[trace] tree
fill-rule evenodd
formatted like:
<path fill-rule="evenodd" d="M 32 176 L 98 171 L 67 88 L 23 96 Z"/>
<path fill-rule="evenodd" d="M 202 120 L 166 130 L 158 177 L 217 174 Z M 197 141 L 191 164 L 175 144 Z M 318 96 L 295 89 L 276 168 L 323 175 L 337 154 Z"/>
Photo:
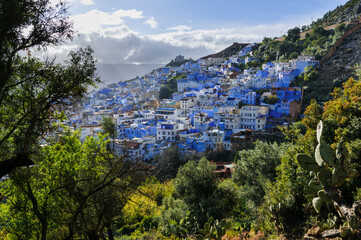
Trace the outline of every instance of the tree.
<path fill-rule="evenodd" d="M 44 61 L 31 57 L 30 51 L 34 47 L 40 48 L 56 44 L 71 37 L 73 31 L 68 21 L 67 8 L 62 2 L 54 7 L 50 5 L 50 0 L 22 0 L 12 1 L 0 0 L 0 17 L 1 24 L 0 29 L 0 110 L 2 116 L 0 120 L 0 178 L 21 166 L 28 166 L 34 163 L 32 158 L 37 148 L 39 138 L 52 131 L 52 122 L 63 117 L 55 111 L 56 106 L 69 99 L 81 97 L 87 91 L 87 86 L 100 80 L 95 77 L 95 61 L 92 56 L 91 48 L 82 49 L 77 52 L 70 52 L 68 61 L 61 65 L 49 60 Z M 29 55 L 23 58 L 19 56 L 19 51 L 28 50 Z"/>
<path fill-rule="evenodd" d="M 71 23 L 68 20 L 67 7 L 64 3 L 60 3 L 55 6 L 50 6 L 50 0 L 41 0 L 37 1 L 31 0 L 17 0 L 13 1 L 1 0 L 0 3 L 1 8 L 0 15 L 0 23 L 1 21 L 0 33 L 0 92 L 3 96 L 6 85 L 10 79 L 16 66 L 14 63 L 19 59 L 18 52 L 24 50 L 30 50 L 31 47 L 44 47 L 55 44 L 67 39 L 71 38 L 73 31 Z"/>
<path fill-rule="evenodd" d="M 333 123 L 333 125 L 338 127 L 335 130 L 337 138 L 336 142 L 341 140 L 343 138 L 348 141 L 348 140 L 361 139 L 361 117 L 361 98 L 360 100 L 361 92 L 361 81 L 356 81 L 352 78 L 351 78 L 343 84 L 343 89 L 336 88 L 332 94 L 334 99 L 325 103 L 324 112 L 322 117 L 323 119 Z"/>
<path fill-rule="evenodd" d="M 159 94 L 159 98 L 161 99 L 165 99 L 170 98 L 171 94 L 171 91 L 168 86 L 162 86 L 160 89 Z"/>
<path fill-rule="evenodd" d="M 111 142 L 112 147 L 111 149 L 114 153 L 115 144 L 115 140 L 117 136 L 117 130 L 116 126 L 112 117 L 103 117 L 101 125 L 102 133 L 109 136 L 109 137 L 112 141 Z"/>
<path fill-rule="evenodd" d="M 190 216 L 194 217 L 195 221 L 192 223 L 193 227 L 193 230 L 197 223 L 201 226 L 207 221 L 209 216 L 212 216 L 216 219 L 222 219 L 225 217 L 229 216 L 240 201 L 239 200 L 235 186 L 232 184 L 219 184 L 213 171 L 214 167 L 206 158 L 202 158 L 197 164 L 195 161 L 190 161 L 180 168 L 176 177 L 174 180 L 175 198 L 183 200 L 187 205 L 190 212 Z"/>
<path fill-rule="evenodd" d="M 103 134 L 108 134 L 111 139 L 115 139 L 116 137 L 117 131 L 116 126 L 112 117 L 103 117 L 101 125 L 102 133 Z"/>
<path fill-rule="evenodd" d="M 301 31 L 299 27 L 294 27 L 293 29 L 289 29 L 287 33 L 286 39 L 287 41 L 296 42 L 300 37 L 300 31 Z"/>
<path fill-rule="evenodd" d="M 304 114 L 305 114 L 305 116 L 302 120 L 302 122 L 308 129 L 312 129 L 315 130 L 319 121 L 321 120 L 323 111 L 322 107 L 318 105 L 315 99 L 312 99 L 309 106 L 307 106 L 307 107 Z"/>
<path fill-rule="evenodd" d="M 56 238 L 71 239 L 78 237 L 84 239 L 99 239 L 106 228 L 110 232 L 111 226 L 116 218 L 120 216 L 122 209 L 127 202 L 131 193 L 134 192 L 146 175 L 137 165 L 130 165 L 124 162 L 122 158 L 115 158 L 106 149 L 107 142 L 104 136 L 100 135 L 96 138 L 86 138 L 84 142 L 80 142 L 78 133 L 65 132 L 61 137 L 42 149 L 34 166 L 16 169 L 9 178 L 2 181 L 0 191 L 4 199 L 1 203 L 2 214 L 1 219 L 3 223 L 1 227 L 12 236 L 17 236 L 23 239 L 32 239 L 37 236 L 41 239 L 52 239 Z"/>
<path fill-rule="evenodd" d="M 340 185 L 340 189 L 335 190 L 332 186 L 327 188 L 327 191 L 331 190 L 336 194 L 338 198 L 342 199 L 341 203 L 351 206 L 353 202 L 360 199 L 356 193 L 360 191 L 361 187 L 361 183 L 359 178 L 354 178 L 356 172 L 361 172 L 360 161 L 360 148 L 361 144 L 360 125 L 360 105 L 361 83 L 351 78 L 343 84 L 343 89 L 337 87 L 333 93 L 333 99 L 325 103 L 324 110 L 313 100 L 307 108 L 305 112 L 305 117 L 301 122 L 307 127 L 307 131 L 305 135 L 299 134 L 294 147 L 288 150 L 281 160 L 281 164 L 277 168 L 277 176 L 274 182 L 267 184 L 265 199 L 259 212 L 261 227 L 265 231 L 274 231 L 274 224 L 277 230 L 293 235 L 295 230 L 298 229 L 300 237 L 304 235 L 303 228 L 308 224 L 316 220 L 314 217 L 315 213 L 313 209 L 312 204 L 318 208 L 321 201 L 310 198 L 315 191 L 310 191 L 309 183 L 311 179 L 321 175 L 310 174 L 308 170 L 300 167 L 300 163 L 296 161 L 296 155 L 301 153 L 318 158 L 326 159 L 331 165 L 326 167 L 322 164 L 318 164 L 317 166 L 325 169 L 323 175 L 329 175 L 332 169 L 333 184 L 338 184 L 337 180 L 345 180 L 345 184 Z M 321 140 L 323 147 L 316 147 L 320 140 L 320 137 L 316 137 L 317 124 L 321 119 L 323 123 Z M 317 221 L 325 223 L 329 217 L 327 211 L 322 211 L 317 217 Z M 336 145 L 341 139 L 347 148 L 350 157 L 342 156 L 341 151 L 347 149 Z M 334 164 L 331 160 L 335 157 L 341 161 L 341 166 Z M 338 215 L 336 211 L 329 205 L 328 211 L 332 211 L 334 215 Z M 321 177 L 317 177 L 317 182 L 320 178 L 328 180 L 324 184 L 329 184 L 328 176 L 325 178 Z M 323 152 L 325 148 L 328 153 L 326 158 Z M 313 183 L 313 188 L 317 188 L 316 184 Z M 344 169 L 349 169 L 346 174 Z M 343 175 L 338 173 L 343 170 Z M 309 161 L 310 165 L 314 161 Z M 340 215 L 344 215 L 341 210 Z M 273 224 L 268 224 L 271 220 Z M 339 152 L 335 155 L 334 151 Z M 329 144 L 332 148 L 327 147 Z M 328 191 L 326 195 L 330 195 Z"/>
<path fill-rule="evenodd" d="M 264 97 L 263 102 L 269 104 L 274 104 L 278 102 L 279 98 L 275 95 L 270 95 L 272 96 L 266 97 L 268 96 Z"/>
<path fill-rule="evenodd" d="M 157 162 L 156 173 L 157 179 L 164 181 L 171 179 L 173 179 L 177 174 L 179 167 L 183 165 L 186 161 L 182 161 L 179 157 L 179 153 L 176 145 L 170 147 L 165 150 L 163 155 L 162 157 L 158 156 L 155 160 Z"/>
<path fill-rule="evenodd" d="M 243 150 L 239 151 L 235 158 L 236 164 L 233 176 L 233 181 L 241 186 L 241 194 L 247 203 L 246 212 L 255 218 L 257 207 L 261 204 L 265 191 L 265 185 L 268 181 L 272 181 L 276 178 L 275 169 L 280 163 L 281 158 L 285 151 L 289 148 L 290 144 L 286 144 L 268 143 L 260 141 L 256 141 L 253 149 Z"/>

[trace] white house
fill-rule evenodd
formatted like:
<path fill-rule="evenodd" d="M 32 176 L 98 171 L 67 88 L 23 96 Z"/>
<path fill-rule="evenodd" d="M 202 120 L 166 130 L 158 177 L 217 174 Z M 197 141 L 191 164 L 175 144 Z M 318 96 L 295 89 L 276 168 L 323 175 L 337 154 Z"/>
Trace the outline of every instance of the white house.
<path fill-rule="evenodd" d="M 159 141 L 163 140 L 170 141 L 175 141 L 178 134 L 178 132 L 179 128 L 178 123 L 172 122 L 161 122 L 157 124 L 157 140 Z"/>
<path fill-rule="evenodd" d="M 195 96 L 193 97 L 186 97 L 181 99 L 180 104 L 181 109 L 186 110 L 193 106 L 197 104 L 197 97 Z"/>
<path fill-rule="evenodd" d="M 241 121 L 240 122 L 239 128 L 244 129 L 251 129 L 257 131 L 264 129 L 265 125 L 266 125 L 267 117 L 269 110 L 269 108 L 265 106 L 254 106 L 250 105 L 248 106 L 243 106 L 240 110 Z"/>

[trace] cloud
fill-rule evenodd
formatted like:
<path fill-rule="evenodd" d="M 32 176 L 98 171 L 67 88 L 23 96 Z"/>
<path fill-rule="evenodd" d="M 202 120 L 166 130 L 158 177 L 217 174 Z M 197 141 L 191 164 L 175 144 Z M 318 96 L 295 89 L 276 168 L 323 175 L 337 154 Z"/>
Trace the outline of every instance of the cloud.
<path fill-rule="evenodd" d="M 274 37 L 294 26 L 281 24 L 277 25 L 261 25 L 249 27 L 205 29 L 192 29 L 188 26 L 182 25 L 169 28 L 159 34 L 152 34 L 144 35 L 129 28 L 121 17 L 144 18 L 140 11 L 119 10 L 107 13 L 96 10 L 93 10 L 85 14 L 73 16 L 74 20 L 75 29 L 79 29 L 79 36 L 74 39 L 74 41 L 66 44 L 64 51 L 75 50 L 80 47 L 91 46 L 94 50 L 94 54 L 100 63 L 108 64 L 123 63 L 152 63 L 163 64 L 168 62 L 176 56 L 180 54 L 188 58 L 197 59 L 206 55 L 218 52 L 229 46 L 234 42 L 257 42 L 262 40 L 265 36 L 270 37 Z M 48 49 L 47 54 L 61 54 L 62 45 L 54 50 Z M 60 56 L 59 59 L 65 58 Z"/>
<path fill-rule="evenodd" d="M 74 28 L 80 33 L 103 32 L 107 30 L 108 28 L 116 26 L 121 26 L 125 23 L 123 18 L 139 19 L 143 18 L 143 12 L 135 9 L 127 10 L 121 9 L 111 12 L 106 12 L 94 9 L 83 14 L 74 15 L 70 17 L 74 24 Z"/>
<path fill-rule="evenodd" d="M 178 26 L 167 28 L 167 30 L 174 31 L 188 31 L 192 29 L 192 28 L 193 27 L 184 25 L 180 25 Z"/>
<path fill-rule="evenodd" d="M 155 17 L 151 17 L 147 19 L 144 23 L 149 25 L 152 29 L 154 29 L 158 27 L 158 22 L 153 18 Z"/>
<path fill-rule="evenodd" d="M 132 19 L 140 19 L 144 17 L 142 14 L 144 13 L 141 11 L 139 11 L 135 9 L 127 10 L 120 9 L 116 11 L 115 10 L 114 15 L 115 15 L 119 17 L 125 18 L 123 17 L 128 17 Z"/>
<path fill-rule="evenodd" d="M 93 0 L 81 0 L 81 4 L 89 6 L 90 5 L 94 5 L 95 4 Z"/>
<path fill-rule="evenodd" d="M 122 19 L 118 16 L 113 13 L 108 13 L 97 10 L 92 10 L 84 14 L 75 15 L 70 17 L 71 19 L 74 23 L 74 28 L 78 30 L 80 33 L 84 33 L 97 32 L 103 29 L 104 26 L 112 26 L 119 25 L 124 23 L 124 20 Z"/>
<path fill-rule="evenodd" d="M 200 29 L 188 31 L 183 31 L 182 28 L 178 28 L 177 31 L 172 31 L 164 33 L 159 34 L 149 35 L 147 37 L 152 40 L 161 42 L 168 43 L 176 47 L 189 47 L 195 49 L 205 48 L 209 50 L 209 53 L 217 52 L 228 46 L 234 42 L 255 42 L 260 41 L 266 36 L 270 37 L 274 37 L 283 30 L 290 28 L 290 26 L 280 24 L 271 26 L 265 25 L 260 25 L 251 27 L 206 29 Z"/>

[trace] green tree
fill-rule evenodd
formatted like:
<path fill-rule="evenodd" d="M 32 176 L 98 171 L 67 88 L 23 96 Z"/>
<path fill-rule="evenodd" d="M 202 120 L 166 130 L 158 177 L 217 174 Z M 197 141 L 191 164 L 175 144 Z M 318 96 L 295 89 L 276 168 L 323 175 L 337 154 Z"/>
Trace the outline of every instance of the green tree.
<path fill-rule="evenodd" d="M 190 212 L 190 216 L 194 217 L 195 222 L 191 223 L 193 231 L 196 231 L 196 224 L 202 225 L 207 221 L 209 216 L 212 216 L 216 219 L 222 219 L 228 216 L 230 216 L 233 210 L 237 205 L 240 202 L 237 193 L 236 188 L 232 183 L 226 184 L 219 184 L 213 171 L 215 168 L 206 158 L 202 158 L 197 165 L 196 161 L 190 161 L 179 169 L 177 176 L 174 180 L 175 198 L 183 200 L 187 205 Z"/>
<path fill-rule="evenodd" d="M 290 144 L 286 144 L 268 143 L 260 141 L 256 141 L 253 149 L 243 150 L 239 151 L 235 158 L 236 166 L 233 175 L 233 181 L 237 183 L 241 186 L 241 193 L 242 199 L 245 199 L 246 203 L 246 210 L 254 219 L 257 209 L 257 207 L 261 205 L 262 200 L 265 193 L 266 183 L 274 180 L 276 176 L 275 169 L 280 163 L 281 157 L 290 146 Z"/>
<path fill-rule="evenodd" d="M 103 134 L 108 134 L 111 139 L 115 139 L 116 137 L 117 131 L 116 126 L 112 117 L 103 117 L 101 125 L 102 133 Z"/>
<path fill-rule="evenodd" d="M 105 229 L 110 230 L 113 222 L 120 214 L 130 195 L 137 187 L 143 178 L 136 166 L 129 165 L 120 158 L 114 158 L 106 149 L 107 142 L 104 136 L 98 136 L 98 138 L 87 138 L 84 143 L 80 142 L 78 134 L 64 133 L 61 137 L 42 149 L 34 166 L 16 169 L 8 178 L 1 182 L 1 195 L 5 197 L 1 204 L 2 213 L 1 217 L 3 223 L 1 227 L 8 233 L 9 237 L 16 236 L 20 238 L 33 239 L 37 238 L 44 239 L 52 239 L 56 238 L 73 239 L 77 237 L 91 239 L 98 239 Z"/>
<path fill-rule="evenodd" d="M 157 179 L 161 180 L 159 181 L 164 181 L 175 178 L 177 174 L 179 167 L 183 165 L 185 162 L 185 160 L 180 160 L 177 146 L 172 146 L 170 147 L 164 151 L 164 153 L 162 157 L 158 156 L 155 160 L 156 163 L 157 161 L 156 173 Z"/>
<path fill-rule="evenodd" d="M 160 89 L 159 94 L 159 98 L 162 99 L 166 99 L 170 98 L 171 94 L 171 91 L 169 87 L 167 86 L 162 86 Z"/>
<path fill-rule="evenodd" d="M 95 78 L 95 61 L 92 56 L 92 50 L 88 48 L 75 52 L 70 52 L 69 59 L 63 65 L 57 64 L 53 61 L 44 61 L 31 57 L 30 51 L 34 48 L 39 48 L 56 44 L 71 37 L 73 31 L 68 20 L 66 5 L 62 3 L 55 6 L 51 5 L 49 0 L 24 0 L 10 1 L 0 0 L 0 19 L 1 23 L 0 30 L 0 108 L 1 115 L 0 124 L 0 177 L 10 173 L 15 168 L 31 165 L 35 162 L 31 159 L 36 151 L 40 137 L 52 131 L 52 122 L 63 117 L 56 111 L 63 101 L 80 97 L 86 92 L 88 86 L 100 80 Z M 29 55 L 23 58 L 19 56 L 19 51 L 29 50 Z"/>
<path fill-rule="evenodd" d="M 302 120 L 302 122 L 308 129 L 312 129 L 315 130 L 319 121 L 321 120 L 323 111 L 322 107 L 318 105 L 315 99 L 312 99 L 310 105 L 308 106 L 307 107 L 304 114 L 305 114 L 305 116 Z"/>
<path fill-rule="evenodd" d="M 114 154 L 115 144 L 115 140 L 117 136 L 117 130 L 115 122 L 114 124 L 114 119 L 111 117 L 103 117 L 101 124 L 102 134 L 108 135 L 111 140 L 111 148 L 110 148 L 113 152 Z"/>
<path fill-rule="evenodd" d="M 266 97 L 268 96 L 264 97 L 263 102 L 269 104 L 274 104 L 278 102 L 279 98 L 275 95 L 270 95 L 272 96 Z"/>
<path fill-rule="evenodd" d="M 286 39 L 287 41 L 296 42 L 300 37 L 300 33 L 301 31 L 299 27 L 294 27 L 293 29 L 289 29 L 287 33 Z"/>

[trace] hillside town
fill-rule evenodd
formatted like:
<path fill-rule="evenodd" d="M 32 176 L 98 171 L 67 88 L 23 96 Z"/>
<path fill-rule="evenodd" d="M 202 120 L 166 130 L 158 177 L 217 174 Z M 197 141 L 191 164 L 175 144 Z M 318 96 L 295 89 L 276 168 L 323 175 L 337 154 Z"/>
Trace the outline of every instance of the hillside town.
<path fill-rule="evenodd" d="M 298 87 L 292 87 L 292 81 L 303 72 L 307 66 L 316 66 L 318 63 L 313 56 L 301 56 L 288 62 L 270 62 L 257 67 L 241 70 L 238 65 L 258 61 L 251 55 L 254 44 L 249 44 L 236 55 L 228 58 L 214 58 L 200 59 L 196 62 L 187 62 L 177 67 L 165 67 L 157 69 L 139 78 L 111 84 L 105 88 L 89 93 L 88 97 L 70 108 L 66 113 L 68 120 L 66 124 L 80 131 L 82 140 L 87 136 L 94 136 L 101 131 L 101 122 L 104 117 L 112 117 L 117 128 L 117 135 L 114 141 L 115 151 L 120 154 L 125 154 L 133 161 L 143 160 L 151 162 L 155 159 L 163 156 L 170 147 L 176 147 L 180 158 L 200 157 L 207 153 L 223 151 L 234 151 L 247 147 L 258 139 L 262 139 L 282 137 L 279 126 L 286 126 L 298 119 L 302 109 L 303 90 Z M 160 99 L 160 89 L 172 81 L 176 85 L 176 89 L 169 98 Z M 175 57 L 174 62 L 181 62 L 185 60 L 182 55 Z"/>

